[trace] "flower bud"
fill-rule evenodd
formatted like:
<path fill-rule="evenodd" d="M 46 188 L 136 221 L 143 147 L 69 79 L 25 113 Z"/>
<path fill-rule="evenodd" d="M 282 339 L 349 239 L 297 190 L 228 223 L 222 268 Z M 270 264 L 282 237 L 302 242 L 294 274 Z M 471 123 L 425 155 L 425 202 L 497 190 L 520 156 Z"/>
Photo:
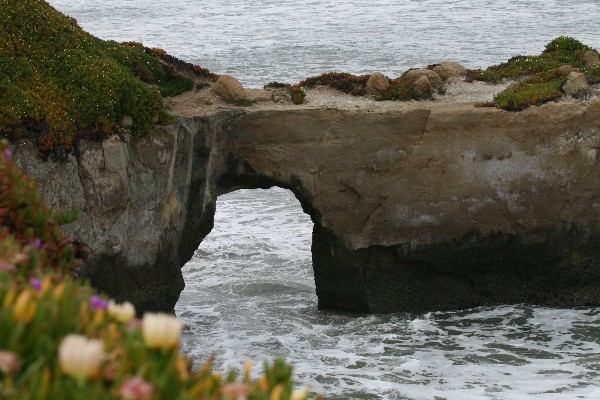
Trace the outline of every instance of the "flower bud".
<path fill-rule="evenodd" d="M 108 314 L 115 319 L 120 322 L 127 323 L 135 318 L 135 310 L 134 306 L 130 303 L 126 302 L 119 304 L 115 303 L 112 299 L 108 303 Z"/>
<path fill-rule="evenodd" d="M 13 316 L 17 321 L 26 322 L 30 322 L 35 314 L 36 308 L 36 304 L 32 298 L 32 292 L 29 290 L 24 290 L 17 296 L 13 310 Z"/>
<path fill-rule="evenodd" d="M 87 339 L 86 337 L 78 335 L 69 335 L 64 338 L 59 347 L 59 360 L 62 372 L 69 376 L 79 379 L 87 378 L 97 372 L 104 357 L 103 344 L 100 340 L 92 339 Z"/>
<path fill-rule="evenodd" d="M 166 349 L 176 347 L 178 344 L 182 326 L 181 322 L 175 317 L 171 315 L 159 313 L 145 313 L 142 323 L 142 333 L 145 344 L 152 348 L 157 348 Z"/>

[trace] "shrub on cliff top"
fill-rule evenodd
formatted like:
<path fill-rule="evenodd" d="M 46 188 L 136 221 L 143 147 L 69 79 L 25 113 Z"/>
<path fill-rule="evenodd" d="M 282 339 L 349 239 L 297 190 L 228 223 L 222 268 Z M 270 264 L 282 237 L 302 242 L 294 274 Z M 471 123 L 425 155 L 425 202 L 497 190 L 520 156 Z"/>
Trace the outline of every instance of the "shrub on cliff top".
<path fill-rule="evenodd" d="M 587 51 L 595 49 L 583 44 L 574 38 L 564 36 L 560 36 L 547 44 L 544 51 L 539 56 L 516 56 L 503 63 L 489 67 L 485 70 L 469 70 L 468 75 L 471 79 L 490 82 L 498 82 L 504 79 L 512 79 L 547 71 L 557 68 L 563 65 L 570 65 L 575 68 L 585 69 L 585 63 L 583 59 L 583 54 Z"/>
<path fill-rule="evenodd" d="M 0 92 L 4 94 L 0 99 L 0 134 L 10 137 L 15 135 L 19 126 L 25 125 L 39 135 L 37 139 L 42 151 L 58 146 L 69 149 L 75 137 L 87 135 L 102 137 L 115 131 L 125 116 L 131 116 L 133 121 L 132 132 L 137 135 L 145 134 L 149 130 L 162 107 L 161 94 L 172 95 L 191 88 L 193 84 L 190 78 L 179 75 L 174 67 L 167 65 L 156 56 L 148 54 L 143 46 L 127 46 L 114 42 L 101 40 L 83 31 L 72 18 L 62 15 L 43 0 L 0 0 Z"/>
<path fill-rule="evenodd" d="M 600 82 L 600 67 L 587 68 L 583 59 L 583 53 L 594 49 L 570 37 L 562 36 L 553 40 L 545 46 L 545 50 L 538 56 L 518 56 L 512 58 L 505 63 L 490 67 L 486 70 L 468 71 L 471 79 L 493 82 L 498 82 L 504 79 L 514 79 L 523 78 L 518 82 L 513 84 L 495 96 L 494 101 L 478 104 L 478 106 L 486 106 L 497 107 L 509 111 L 520 111 L 532 105 L 538 106 L 548 102 L 557 100 L 564 96 L 561 87 L 568 74 L 558 68 L 564 65 L 569 65 L 582 71 L 590 83 Z"/>

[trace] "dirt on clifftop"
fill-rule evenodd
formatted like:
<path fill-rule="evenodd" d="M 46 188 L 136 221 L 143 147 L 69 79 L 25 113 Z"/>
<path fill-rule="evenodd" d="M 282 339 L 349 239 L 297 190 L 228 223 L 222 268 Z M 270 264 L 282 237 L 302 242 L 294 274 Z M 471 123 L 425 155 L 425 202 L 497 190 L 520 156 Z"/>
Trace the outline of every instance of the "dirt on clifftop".
<path fill-rule="evenodd" d="M 434 94 L 433 99 L 418 101 L 378 101 L 370 95 L 362 96 L 355 96 L 343 93 L 327 86 L 318 86 L 314 88 L 304 88 L 306 95 L 304 103 L 299 105 L 293 104 L 288 90 L 284 88 L 246 89 L 246 101 L 242 103 L 231 103 L 214 93 L 212 84 L 189 91 L 177 96 L 164 98 L 163 102 L 165 110 L 172 114 L 189 117 L 225 109 L 239 108 L 248 110 L 317 108 L 358 109 L 372 110 L 380 112 L 400 108 L 413 107 L 417 104 L 434 107 L 438 105 L 452 103 L 472 103 L 492 101 L 494 96 L 506 89 L 514 81 L 508 80 L 501 83 L 489 83 L 477 81 L 469 82 L 462 78 L 451 78 L 446 81 L 444 86 L 446 91 L 444 94 Z M 600 85 L 592 85 L 592 97 L 600 99 Z M 570 101 L 569 97 L 560 101 Z"/>

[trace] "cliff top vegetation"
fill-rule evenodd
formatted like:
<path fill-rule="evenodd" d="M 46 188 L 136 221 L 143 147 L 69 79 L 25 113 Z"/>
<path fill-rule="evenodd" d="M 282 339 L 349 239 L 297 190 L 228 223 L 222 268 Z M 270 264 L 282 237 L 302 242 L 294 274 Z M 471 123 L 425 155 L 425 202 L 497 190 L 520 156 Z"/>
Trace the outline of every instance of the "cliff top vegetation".
<path fill-rule="evenodd" d="M 63 148 L 68 151 L 78 137 L 103 137 L 119 130 L 126 116 L 131 118 L 131 130 L 134 135 L 145 134 L 161 116 L 162 106 L 161 96 L 172 96 L 193 88 L 193 76 L 214 77 L 206 69 L 176 60 L 161 49 L 149 49 L 138 43 L 119 43 L 99 39 L 81 29 L 74 20 L 60 13 L 43 0 L 0 0 L 0 94 L 0 134 L 8 138 L 18 136 L 21 129 L 36 133 L 36 141 L 42 153 L 52 148 Z"/>

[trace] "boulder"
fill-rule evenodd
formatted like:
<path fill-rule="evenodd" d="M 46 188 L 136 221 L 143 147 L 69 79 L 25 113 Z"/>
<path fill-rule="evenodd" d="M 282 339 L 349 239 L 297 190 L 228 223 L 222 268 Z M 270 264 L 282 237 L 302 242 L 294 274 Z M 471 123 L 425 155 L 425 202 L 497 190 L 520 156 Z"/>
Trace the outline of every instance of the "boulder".
<path fill-rule="evenodd" d="M 366 90 L 368 94 L 374 95 L 378 95 L 383 94 L 390 84 L 388 78 L 380 72 L 373 72 L 369 78 L 366 85 Z"/>
<path fill-rule="evenodd" d="M 433 68 L 433 71 L 437 73 L 443 80 L 445 80 L 451 77 L 462 77 L 467 74 L 467 70 L 460 64 L 456 62 L 448 61 L 443 61 Z"/>
<path fill-rule="evenodd" d="M 433 89 L 437 89 L 443 87 L 443 82 L 441 77 L 435 72 L 431 70 L 427 69 L 411 69 L 404 74 L 404 77 L 411 79 L 418 79 L 423 76 L 427 77 L 427 78 Z"/>
<path fill-rule="evenodd" d="M 585 96 L 589 89 L 589 85 L 586 78 L 584 74 L 579 72 L 571 72 L 568 76 L 566 80 L 562 85 L 561 90 L 566 94 L 576 98 Z"/>
<path fill-rule="evenodd" d="M 593 67 L 599 65 L 600 65 L 600 58 L 597 52 L 592 51 L 588 51 L 583 55 L 583 59 L 587 67 Z"/>
<path fill-rule="evenodd" d="M 223 97 L 227 101 L 231 102 L 235 102 L 241 100 L 245 98 L 245 91 L 239 80 L 231 76 L 227 75 L 221 75 L 218 79 L 213 89 L 216 94 Z"/>
<path fill-rule="evenodd" d="M 427 76 L 423 75 L 414 82 L 413 87 L 415 93 L 419 99 L 428 99 L 432 98 L 433 92 L 433 87 Z"/>
<path fill-rule="evenodd" d="M 573 66 L 566 64 L 568 65 L 563 65 L 557 69 L 560 71 L 560 72 L 568 75 L 569 74 L 577 71 Z"/>

